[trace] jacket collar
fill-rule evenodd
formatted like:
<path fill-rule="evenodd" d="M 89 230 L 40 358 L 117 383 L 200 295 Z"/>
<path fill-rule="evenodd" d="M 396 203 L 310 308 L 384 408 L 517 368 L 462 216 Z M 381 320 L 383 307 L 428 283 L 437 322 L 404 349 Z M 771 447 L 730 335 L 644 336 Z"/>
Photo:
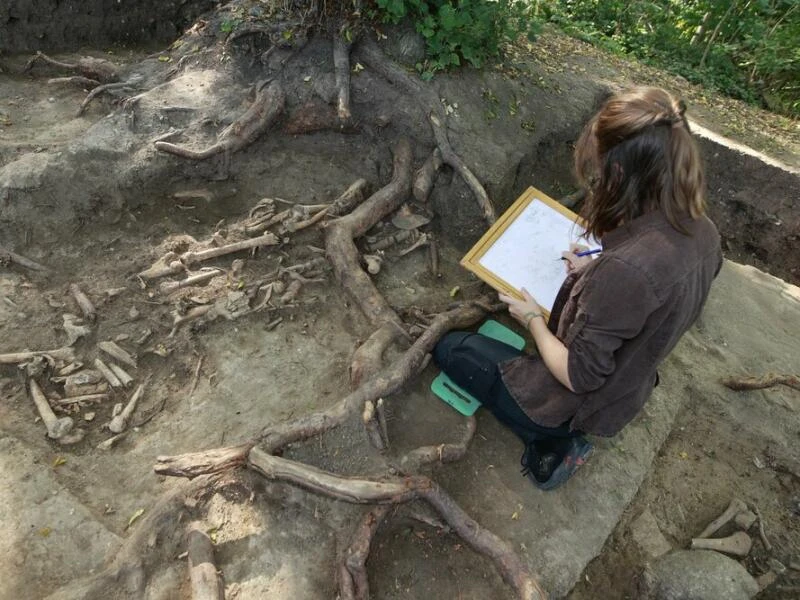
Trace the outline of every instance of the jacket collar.
<path fill-rule="evenodd" d="M 601 242 L 604 252 L 619 246 L 628 240 L 638 236 L 643 232 L 649 229 L 655 228 L 672 227 L 661 210 L 654 210 L 618 227 L 602 236 Z M 680 222 L 692 220 L 691 215 L 684 214 L 679 217 Z"/>

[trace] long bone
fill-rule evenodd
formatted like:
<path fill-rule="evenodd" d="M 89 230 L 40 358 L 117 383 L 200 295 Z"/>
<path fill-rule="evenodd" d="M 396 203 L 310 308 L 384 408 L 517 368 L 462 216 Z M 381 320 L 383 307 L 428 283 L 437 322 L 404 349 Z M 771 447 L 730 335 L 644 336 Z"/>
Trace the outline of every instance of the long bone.
<path fill-rule="evenodd" d="M 47 399 L 36 381 L 31 379 L 29 383 L 29 387 L 32 398 L 41 417 L 47 429 L 47 434 L 49 438 L 57 440 L 63 444 L 75 443 L 84 437 L 85 432 L 80 429 L 74 429 L 74 420 L 70 417 L 57 417 L 51 407 Z"/>
<path fill-rule="evenodd" d="M 128 421 L 136 407 L 136 406 L 144 391 L 144 384 L 140 384 L 123 410 L 117 415 L 112 418 L 108 425 L 109 430 L 115 433 L 121 433 L 126 429 Z"/>

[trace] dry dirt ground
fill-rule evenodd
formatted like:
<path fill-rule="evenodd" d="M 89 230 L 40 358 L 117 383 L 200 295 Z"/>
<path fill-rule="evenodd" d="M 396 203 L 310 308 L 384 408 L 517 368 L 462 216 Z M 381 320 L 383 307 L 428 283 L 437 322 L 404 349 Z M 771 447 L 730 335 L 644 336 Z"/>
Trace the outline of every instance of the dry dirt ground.
<path fill-rule="evenodd" d="M 169 338 L 174 301 L 140 286 L 134 275 L 158 256 L 156 249 L 169 235 L 188 234 L 205 240 L 222 220 L 237 221 L 261 196 L 283 197 L 304 204 L 329 201 L 357 176 L 385 183 L 390 163 L 386 147 L 367 155 L 349 136 L 323 134 L 267 141 L 246 164 L 262 169 L 215 182 L 208 171 L 186 167 L 160 193 L 139 206 L 96 200 L 97 210 L 57 242 L 21 233 L 27 255 L 57 267 L 48 277 L 15 268 L 0 270 L 0 353 L 63 344 L 62 313 L 78 312 L 67 286 L 77 281 L 98 307 L 98 322 L 91 335 L 76 345 L 78 356 L 91 363 L 99 340 L 116 340 L 138 356 L 137 382 L 147 382 L 147 391 L 128 435 L 108 452 L 95 447 L 111 434 L 103 427 L 111 417 L 111 403 L 81 407 L 72 414 L 88 432 L 85 442 L 64 448 L 45 438 L 25 386 L 25 376 L 10 365 L 0 369 L 0 472 L 9 484 L 0 491 L 0 517 L 5 533 L 0 542 L 0 599 L 40 598 L 97 569 L 108 552 L 134 531 L 158 496 L 175 483 L 152 475 L 155 456 L 216 447 L 247 438 L 262 427 L 332 403 L 346 390 L 350 353 L 370 330 L 333 281 L 306 284 L 295 306 L 181 329 Z M 564 489 L 548 495 L 533 489 L 518 473 L 519 444 L 488 416 L 479 412 L 477 436 L 464 461 L 435 471 L 438 479 L 480 521 L 511 542 L 555 596 L 574 600 L 636 598 L 636 578 L 647 556 L 631 535 L 637 518 L 648 509 L 671 546 L 682 547 L 736 496 L 760 509 L 773 549 L 767 553 L 754 530 L 755 547 L 745 564 L 755 577 L 775 568 L 772 557 L 787 567 L 759 598 L 797 598 L 800 584 L 800 392 L 781 386 L 761 391 L 733 392 L 718 384 L 721 376 L 778 372 L 800 374 L 800 289 L 750 267 L 726 263 L 702 319 L 667 362 L 651 406 L 626 433 L 613 440 L 599 440 L 593 461 Z M 198 516 L 212 535 L 228 598 L 335 598 L 332 564 L 339 537 L 357 511 L 350 507 L 246 474 L 223 487 Z M 447 530 L 401 516 L 379 532 L 368 567 L 374 598 L 504 598 L 512 596 L 491 565 Z M 50 87 L 28 76 L 11 75 L 0 79 L 0 167 L 26 153 L 71 152 L 70 143 L 115 108 L 100 102 L 81 119 L 73 116 L 84 92 L 72 87 Z M 394 306 L 446 306 L 456 285 L 467 295 L 478 287 L 456 264 L 463 250 L 457 235 L 442 247 L 442 279 L 428 275 L 421 251 L 402 257 L 391 254 L 376 283 Z M 435 370 L 431 367 L 391 401 L 390 435 L 401 450 L 458 437 L 463 421 L 426 391 Z M 345 474 L 367 473 L 375 465 L 358 427 L 343 427 L 287 454 Z M 277 268 L 316 258 L 323 234 L 311 228 L 274 251 L 260 252 L 237 272 L 224 260 L 226 292 Z M 188 598 L 185 562 L 177 551 L 150 573 L 147 598 Z M 571 79 L 546 78 L 558 64 L 573 77 L 589 77 L 584 58 L 556 55 L 557 42 L 545 38 L 546 53 L 532 56 L 546 85 L 568 87 Z M 777 156 L 797 166 L 796 124 Z M 133 64 L 145 57 L 121 51 L 115 58 Z M 50 202 L 38 206 L 41 211 L 55 210 L 60 197 L 55 189 Z M 455 227 L 440 213 L 436 231 Z M 605 62 L 601 80 L 619 69 Z M 478 91 L 489 111 L 498 104 Z M 581 565 L 599 554 L 583 573 Z"/>

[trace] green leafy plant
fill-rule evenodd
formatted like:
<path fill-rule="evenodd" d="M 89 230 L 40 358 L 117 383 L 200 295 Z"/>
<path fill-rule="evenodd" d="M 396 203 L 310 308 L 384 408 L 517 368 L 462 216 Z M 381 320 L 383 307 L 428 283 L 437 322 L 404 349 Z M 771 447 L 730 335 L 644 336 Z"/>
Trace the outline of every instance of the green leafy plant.
<path fill-rule="evenodd" d="M 434 73 L 464 64 L 480 67 L 489 59 L 498 55 L 504 43 L 511 42 L 523 33 L 532 39 L 537 31 L 537 22 L 532 18 L 530 3 L 522 0 L 375 0 L 375 15 L 384 22 L 396 23 L 405 18 L 409 18 L 426 42 L 427 59 L 416 66 L 424 78 L 431 78 Z"/>
<path fill-rule="evenodd" d="M 800 21 L 800 0 L 540 0 L 536 2 L 540 17 L 556 24 L 569 34 L 616 52 L 630 54 L 644 61 L 677 73 L 689 80 L 750 102 L 761 104 L 790 116 L 800 116 Z"/>

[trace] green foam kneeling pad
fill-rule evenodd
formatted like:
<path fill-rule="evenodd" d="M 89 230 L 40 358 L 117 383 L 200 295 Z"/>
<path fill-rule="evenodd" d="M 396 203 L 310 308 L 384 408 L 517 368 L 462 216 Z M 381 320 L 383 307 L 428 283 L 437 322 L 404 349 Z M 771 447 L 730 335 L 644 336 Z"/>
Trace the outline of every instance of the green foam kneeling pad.
<path fill-rule="evenodd" d="M 432 382 L 431 389 L 435 395 L 465 416 L 472 416 L 481 405 L 480 401 L 454 383 L 445 373 L 441 372 Z M 519 350 L 523 349 L 525 345 L 525 339 L 500 323 L 493 320 L 488 320 L 479 328 L 478 333 L 505 343 Z"/>

